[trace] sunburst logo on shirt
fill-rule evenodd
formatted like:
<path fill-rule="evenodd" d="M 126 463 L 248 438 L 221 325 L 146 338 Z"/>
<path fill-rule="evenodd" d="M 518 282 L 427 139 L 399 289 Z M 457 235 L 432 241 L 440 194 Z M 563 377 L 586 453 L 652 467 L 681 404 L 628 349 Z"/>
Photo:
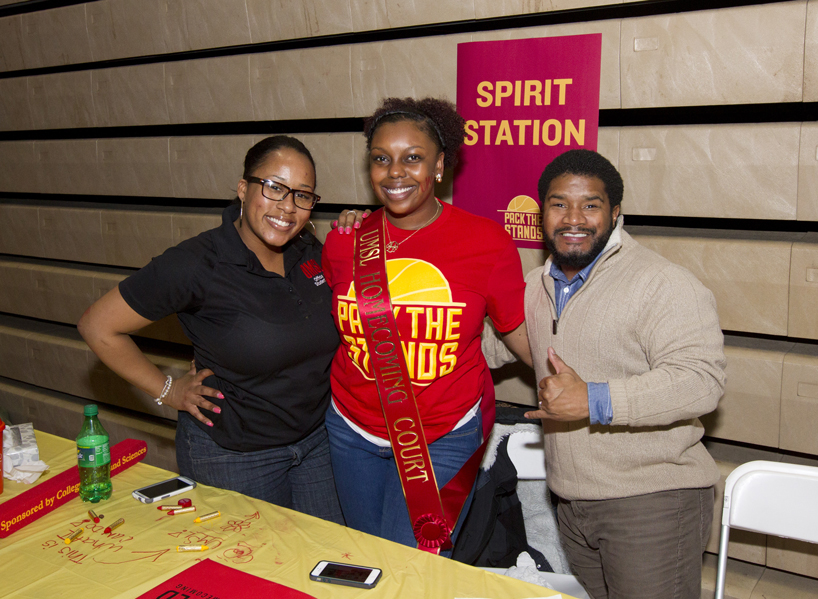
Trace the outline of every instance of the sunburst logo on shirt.
<path fill-rule="evenodd" d="M 401 332 L 401 342 L 412 382 L 418 385 L 427 386 L 434 380 L 451 372 L 457 362 L 456 353 L 458 348 L 460 317 L 466 304 L 453 301 L 450 285 L 441 271 L 435 266 L 423 260 L 402 258 L 387 260 L 386 266 L 389 290 L 396 320 Z M 352 283 L 347 294 L 338 297 L 336 316 L 342 339 L 351 360 L 367 380 L 375 380 L 369 368 L 369 356 L 356 302 L 355 287 Z"/>

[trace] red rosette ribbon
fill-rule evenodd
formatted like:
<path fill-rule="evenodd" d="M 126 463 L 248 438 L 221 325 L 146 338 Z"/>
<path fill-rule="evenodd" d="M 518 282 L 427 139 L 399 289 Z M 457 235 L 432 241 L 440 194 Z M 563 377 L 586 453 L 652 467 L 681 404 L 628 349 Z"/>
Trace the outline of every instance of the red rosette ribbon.
<path fill-rule="evenodd" d="M 428 548 L 437 548 L 442 546 L 449 538 L 449 530 L 446 521 L 441 517 L 435 514 L 427 513 L 417 518 L 413 527 L 413 532 L 418 544 Z"/>

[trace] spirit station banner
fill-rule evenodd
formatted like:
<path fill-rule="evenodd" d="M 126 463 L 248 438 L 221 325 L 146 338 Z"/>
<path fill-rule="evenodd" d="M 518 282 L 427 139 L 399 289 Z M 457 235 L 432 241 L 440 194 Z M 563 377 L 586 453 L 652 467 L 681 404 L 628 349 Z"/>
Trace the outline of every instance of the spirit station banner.
<path fill-rule="evenodd" d="M 538 181 L 544 167 L 558 155 L 570 149 L 597 149 L 601 53 L 601 33 L 574 36 L 466 43 L 458 44 L 457 108 L 466 121 L 466 135 L 454 181 L 453 204 L 476 214 L 487 217 L 501 224 L 521 248 L 542 248 L 542 215 L 537 192 Z"/>

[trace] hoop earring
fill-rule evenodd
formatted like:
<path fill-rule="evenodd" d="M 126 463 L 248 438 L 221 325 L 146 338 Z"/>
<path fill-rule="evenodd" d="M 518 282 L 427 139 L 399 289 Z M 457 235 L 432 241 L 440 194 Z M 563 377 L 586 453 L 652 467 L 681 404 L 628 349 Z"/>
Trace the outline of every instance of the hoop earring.
<path fill-rule="evenodd" d="M 314 224 L 311 220 L 308 220 L 309 223 L 313 230 L 313 234 L 317 239 L 317 230 Z"/>
<path fill-rule="evenodd" d="M 243 200 L 240 204 L 240 212 L 239 225 L 240 229 L 242 227 L 243 217 L 243 207 L 244 203 Z"/>

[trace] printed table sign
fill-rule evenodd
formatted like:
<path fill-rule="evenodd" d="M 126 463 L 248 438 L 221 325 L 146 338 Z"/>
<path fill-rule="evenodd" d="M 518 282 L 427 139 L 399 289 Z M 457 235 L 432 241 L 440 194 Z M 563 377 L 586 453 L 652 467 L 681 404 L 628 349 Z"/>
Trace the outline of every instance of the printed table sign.
<path fill-rule="evenodd" d="M 453 204 L 476 214 L 487 217 L 501 224 L 521 248 L 542 248 L 542 219 L 537 190 L 538 179 L 544 167 L 558 155 L 570 149 L 582 148 L 596 150 L 598 130 L 601 54 L 601 34 L 571 36 L 458 44 L 457 108 L 466 121 L 466 136 L 454 182 Z"/>
<path fill-rule="evenodd" d="M 315 599 L 313 596 L 291 588 L 245 572 L 220 564 L 209 559 L 206 559 L 188 568 L 138 597 L 137 599 L 189 599 L 201 597 L 210 597 L 214 599 L 255 599 L 261 597 L 274 597 L 278 599 Z"/>

